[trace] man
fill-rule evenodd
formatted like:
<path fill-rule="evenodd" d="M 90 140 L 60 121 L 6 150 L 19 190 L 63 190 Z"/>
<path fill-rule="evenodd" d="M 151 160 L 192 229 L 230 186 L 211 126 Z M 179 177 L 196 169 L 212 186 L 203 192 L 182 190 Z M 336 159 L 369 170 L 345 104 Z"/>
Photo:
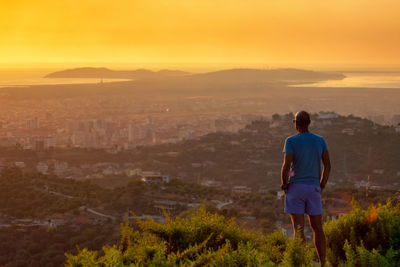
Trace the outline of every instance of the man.
<path fill-rule="evenodd" d="M 314 134 L 309 132 L 308 128 L 311 121 L 310 116 L 306 111 L 300 111 L 295 116 L 293 122 L 296 128 L 299 133 L 286 139 L 283 151 L 284 153 L 284 160 L 281 172 L 281 188 L 285 193 L 285 213 L 291 214 L 290 215 L 294 232 L 294 238 L 301 237 L 305 242 L 304 229 L 304 214 L 308 215 L 309 222 L 313 231 L 315 245 L 320 263 L 324 267 L 326 254 L 326 241 L 322 226 L 322 206 L 321 195 L 326 185 L 331 168 L 327 145 L 323 137 Z M 323 164 L 323 169 L 321 175 L 321 159 Z"/>

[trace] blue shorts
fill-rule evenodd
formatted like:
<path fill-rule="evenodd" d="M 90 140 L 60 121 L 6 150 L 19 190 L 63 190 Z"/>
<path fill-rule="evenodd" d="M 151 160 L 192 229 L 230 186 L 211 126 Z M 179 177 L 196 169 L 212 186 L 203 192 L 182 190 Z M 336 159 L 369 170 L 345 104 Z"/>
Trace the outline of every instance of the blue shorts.
<path fill-rule="evenodd" d="M 285 213 L 294 214 L 322 215 L 321 187 L 319 186 L 291 183 L 288 188 L 288 191 L 285 197 Z"/>

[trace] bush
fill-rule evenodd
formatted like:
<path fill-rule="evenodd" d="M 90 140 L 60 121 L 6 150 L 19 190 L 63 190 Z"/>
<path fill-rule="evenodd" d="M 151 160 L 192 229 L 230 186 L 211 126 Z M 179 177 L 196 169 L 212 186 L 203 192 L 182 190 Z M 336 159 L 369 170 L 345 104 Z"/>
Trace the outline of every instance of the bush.
<path fill-rule="evenodd" d="M 283 256 L 282 266 L 285 267 L 290 267 L 294 266 L 303 267 L 310 266 L 313 260 L 314 256 L 314 250 L 307 244 L 303 244 L 302 240 L 298 238 L 289 241 L 286 249 Z"/>
<path fill-rule="evenodd" d="M 208 212 L 202 207 L 189 217 L 172 219 L 167 216 L 165 224 L 160 224 L 151 219 L 139 220 L 132 224 L 126 222 L 122 227 L 122 236 L 119 245 L 103 246 L 104 256 L 99 257 L 96 253 L 85 249 L 78 251 L 78 255 L 67 255 L 67 261 L 66 266 L 278 266 L 311 266 L 316 259 L 314 249 L 308 244 L 303 244 L 301 240 L 289 240 L 282 232 L 278 231 L 265 235 L 247 230 L 237 225 L 233 218 L 228 220 L 222 216 Z M 358 267 L 377 266 L 400 266 L 400 210 L 389 203 L 384 205 L 372 206 L 364 211 L 354 202 L 352 212 L 335 220 L 328 220 L 324 225 L 327 241 L 327 259 L 334 266 Z"/>
<path fill-rule="evenodd" d="M 91 266 L 96 267 L 94 266 L 99 266 L 99 263 L 97 259 L 97 252 L 91 251 L 90 251 L 86 248 L 82 249 L 81 251 L 78 247 L 78 255 L 74 256 L 75 255 L 66 254 L 67 260 L 67 265 L 76 267 L 81 266 Z"/>
<path fill-rule="evenodd" d="M 131 225 L 127 222 L 122 227 L 122 237 L 119 245 L 103 247 L 104 256 L 98 258 L 96 252 L 91 252 L 86 249 L 80 250 L 76 256 L 68 255 L 66 266 L 88 266 L 85 264 L 92 264 L 92 266 L 210 266 L 274 266 L 282 260 L 284 249 L 288 240 L 281 232 L 275 232 L 269 236 L 259 235 L 238 226 L 233 219 L 227 220 L 221 215 L 206 212 L 204 208 L 200 208 L 194 215 L 186 219 L 179 217 L 173 220 L 167 217 L 165 224 L 160 224 L 149 218 L 144 221 L 137 219 L 135 225 Z M 138 226 L 138 230 L 133 229 Z"/>
<path fill-rule="evenodd" d="M 400 208 L 394 206 L 389 202 L 384 205 L 379 204 L 378 206 L 372 205 L 366 210 L 362 210 L 357 203 L 353 202 L 353 208 L 350 214 L 342 216 L 337 220 L 329 220 L 324 224 L 324 228 L 327 240 L 327 257 L 330 263 L 335 266 L 339 265 L 346 266 L 400 266 Z"/>

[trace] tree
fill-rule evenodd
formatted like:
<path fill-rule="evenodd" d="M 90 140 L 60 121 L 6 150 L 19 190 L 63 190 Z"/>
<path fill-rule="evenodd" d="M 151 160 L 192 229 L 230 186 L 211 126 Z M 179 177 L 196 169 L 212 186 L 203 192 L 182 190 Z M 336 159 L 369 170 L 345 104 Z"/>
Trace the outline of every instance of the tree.
<path fill-rule="evenodd" d="M 4 179 L 11 179 L 15 180 L 19 179 L 23 177 L 23 173 L 21 169 L 17 167 L 6 167 L 1 171 L 1 175 L 0 177 Z"/>

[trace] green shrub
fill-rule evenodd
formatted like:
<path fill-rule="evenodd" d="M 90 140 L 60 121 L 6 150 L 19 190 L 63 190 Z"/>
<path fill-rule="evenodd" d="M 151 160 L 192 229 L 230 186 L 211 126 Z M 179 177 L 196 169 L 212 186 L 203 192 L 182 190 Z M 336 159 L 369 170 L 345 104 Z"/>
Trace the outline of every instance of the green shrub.
<path fill-rule="evenodd" d="M 311 266 L 316 259 L 314 248 L 300 240 L 289 240 L 282 232 L 278 231 L 266 235 L 247 230 L 237 225 L 234 219 L 227 220 L 223 216 L 206 212 L 204 208 L 200 208 L 191 217 L 171 219 L 167 215 L 165 224 L 160 224 L 151 219 L 143 220 L 137 220 L 132 224 L 126 223 L 122 225 L 122 236 L 119 245 L 103 246 L 104 256 L 98 257 L 97 252 L 93 252 L 86 249 L 79 250 L 77 255 L 67 255 L 67 266 L 186 266 Z M 334 266 L 350 267 L 385 266 L 389 267 L 400 266 L 400 209 L 389 204 L 373 206 L 364 211 L 354 203 L 352 211 L 336 220 L 328 220 L 324 225 L 327 241 L 327 259 Z"/>
<path fill-rule="evenodd" d="M 233 248 L 237 249 L 239 242 L 255 241 L 257 235 L 238 226 L 233 219 L 227 220 L 222 216 L 217 214 L 212 214 L 205 211 L 204 208 L 200 208 L 195 215 L 187 219 L 177 217 L 174 221 L 167 217 L 165 225 L 157 223 L 153 220 L 149 219 L 145 221 L 138 221 L 140 229 L 144 232 L 153 234 L 168 243 L 168 249 L 173 252 L 181 251 L 189 247 L 189 246 L 201 243 L 208 239 L 207 247 L 214 249 L 218 249 L 222 245 L 228 240 Z"/>
<path fill-rule="evenodd" d="M 128 222 L 122 225 L 122 236 L 119 246 L 103 246 L 104 256 L 98 258 L 96 252 L 92 253 L 86 249 L 78 251 L 78 256 L 68 255 L 66 266 L 274 266 L 282 260 L 285 247 L 288 239 L 281 233 L 276 232 L 268 236 L 257 234 L 237 225 L 233 219 L 227 220 L 221 215 L 206 212 L 204 208 L 200 208 L 194 215 L 186 219 L 179 217 L 173 220 L 167 217 L 165 224 L 160 224 L 151 219 L 143 220 L 136 220 L 136 224 L 131 226 Z M 134 228 L 138 226 L 139 230 L 135 232 Z"/>
<path fill-rule="evenodd" d="M 67 260 L 67 266 L 75 267 L 94 266 L 92 267 L 100 266 L 100 265 L 97 259 L 97 252 L 95 251 L 90 251 L 86 248 L 85 248 L 81 250 L 78 247 L 78 253 L 76 256 L 68 254 L 66 254 Z"/>
<path fill-rule="evenodd" d="M 327 257 L 330 263 L 335 266 L 339 265 L 344 266 L 400 266 L 400 260 L 399 255 L 400 249 L 400 212 L 399 207 L 393 206 L 389 201 L 386 205 L 370 206 L 367 210 L 363 210 L 355 203 L 353 203 L 353 209 L 349 214 L 342 216 L 337 220 L 328 220 L 324 225 L 324 230 L 326 235 L 328 248 Z"/>
<path fill-rule="evenodd" d="M 288 241 L 286 249 L 283 255 L 283 259 L 282 264 L 283 267 L 291 267 L 295 266 L 302 267 L 310 266 L 313 260 L 314 256 L 314 249 L 309 246 L 311 245 L 305 244 L 304 244 L 302 240 L 298 238 L 296 238 L 296 239 Z"/>
<path fill-rule="evenodd" d="M 271 260 L 275 263 L 280 263 L 283 259 L 284 253 L 286 249 L 287 245 L 290 240 L 281 232 L 283 231 L 276 230 L 272 233 L 267 235 L 262 236 L 263 240 L 262 241 L 263 246 L 262 246 L 261 250 L 264 251 Z"/>

